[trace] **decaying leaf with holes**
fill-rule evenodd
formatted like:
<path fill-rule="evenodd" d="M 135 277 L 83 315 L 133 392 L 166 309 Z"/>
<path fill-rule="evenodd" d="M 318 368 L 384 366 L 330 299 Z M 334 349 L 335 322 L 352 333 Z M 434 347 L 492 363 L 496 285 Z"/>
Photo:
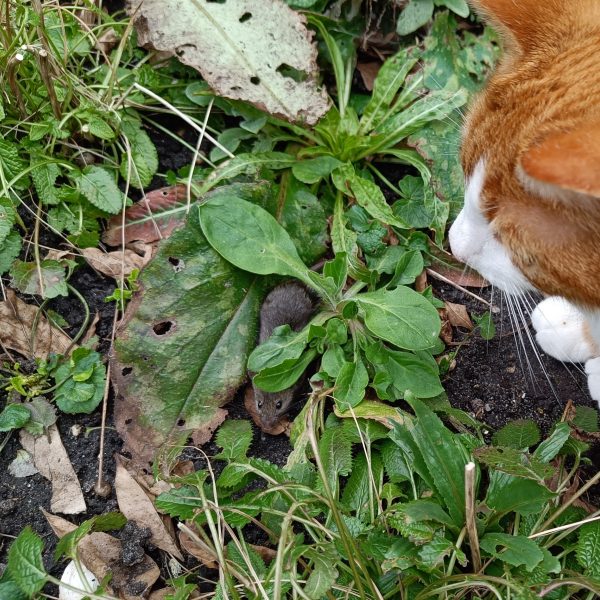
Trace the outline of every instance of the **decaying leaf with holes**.
<path fill-rule="evenodd" d="M 329 102 L 326 92 L 317 87 L 317 50 L 303 16 L 293 11 L 282 0 L 228 0 L 221 2 L 198 0 L 183 3 L 176 0 L 129 0 L 128 9 L 134 20 L 140 44 L 161 51 L 173 50 L 182 62 L 199 70 L 206 81 L 220 95 L 234 99 L 245 100 L 274 115 L 291 120 L 315 124 L 328 110 Z"/>
<path fill-rule="evenodd" d="M 154 259 L 142 272 L 139 279 L 140 289 L 129 304 L 115 343 L 115 353 L 111 366 L 113 379 L 121 396 L 116 402 L 115 425 L 125 441 L 125 448 L 138 464 L 146 464 L 154 458 L 157 449 L 164 445 L 182 446 L 190 436 L 197 445 L 205 442 L 227 415 L 221 407 L 229 401 L 246 376 L 245 368 L 247 356 L 255 343 L 259 308 L 264 293 L 261 278 L 239 270 L 226 261 L 208 244 L 199 226 L 197 208 L 193 207 L 186 224 L 161 243 Z"/>

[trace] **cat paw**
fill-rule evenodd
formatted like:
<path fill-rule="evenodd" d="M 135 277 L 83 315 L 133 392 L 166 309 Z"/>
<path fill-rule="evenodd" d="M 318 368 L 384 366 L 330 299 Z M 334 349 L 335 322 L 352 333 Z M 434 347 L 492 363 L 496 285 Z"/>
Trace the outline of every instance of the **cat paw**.
<path fill-rule="evenodd" d="M 600 358 L 594 358 L 587 361 L 585 365 L 585 371 L 588 377 L 588 385 L 591 397 L 600 404 Z"/>
<path fill-rule="evenodd" d="M 536 339 L 539 345 L 545 353 L 563 362 L 585 362 L 595 356 L 594 349 L 584 334 L 584 327 L 585 319 L 583 314 L 573 305 L 565 299 L 557 296 L 553 296 L 545 299 L 537 305 L 531 315 L 531 320 L 536 332 Z M 598 369 L 598 390 L 600 393 L 600 363 Z"/>

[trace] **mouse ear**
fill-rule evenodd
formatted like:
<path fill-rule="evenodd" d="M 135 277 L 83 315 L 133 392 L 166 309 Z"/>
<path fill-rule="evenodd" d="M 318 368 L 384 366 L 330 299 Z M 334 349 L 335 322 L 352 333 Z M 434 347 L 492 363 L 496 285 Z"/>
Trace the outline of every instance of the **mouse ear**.
<path fill-rule="evenodd" d="M 470 5 L 493 27 L 508 41 L 510 46 L 525 48 L 533 46 L 538 33 L 543 29 L 544 24 L 554 22 L 567 10 L 566 2 L 558 0 L 468 0 Z"/>
<path fill-rule="evenodd" d="M 527 177 L 532 179 L 534 188 L 536 182 L 587 195 L 600 198 L 600 121 L 586 122 L 571 131 L 553 134 L 545 138 L 528 149 L 521 159 L 521 169 Z"/>

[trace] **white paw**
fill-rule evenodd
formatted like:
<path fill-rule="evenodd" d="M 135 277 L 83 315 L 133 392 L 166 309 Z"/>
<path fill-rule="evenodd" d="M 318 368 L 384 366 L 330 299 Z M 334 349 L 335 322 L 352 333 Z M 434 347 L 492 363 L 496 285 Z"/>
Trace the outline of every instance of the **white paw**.
<path fill-rule="evenodd" d="M 588 385 L 591 397 L 600 404 L 600 358 L 594 358 L 587 361 L 585 365 L 585 370 L 588 377 Z"/>
<path fill-rule="evenodd" d="M 594 356 L 594 350 L 584 334 L 584 328 L 585 318 L 579 310 L 565 299 L 557 296 L 553 296 L 546 299 L 537 305 L 531 315 L 532 323 L 536 331 L 536 340 L 545 353 L 563 362 L 584 362 Z"/>

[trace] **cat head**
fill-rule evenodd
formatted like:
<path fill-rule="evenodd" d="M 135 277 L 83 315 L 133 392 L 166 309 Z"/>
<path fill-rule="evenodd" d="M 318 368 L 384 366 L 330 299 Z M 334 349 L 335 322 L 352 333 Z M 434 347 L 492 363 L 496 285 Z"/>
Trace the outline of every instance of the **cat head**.
<path fill-rule="evenodd" d="M 466 181 L 465 205 L 450 230 L 449 238 L 453 253 L 503 290 L 516 294 L 536 288 L 549 294 L 564 296 L 581 305 L 600 308 L 600 0 L 470 0 L 475 9 L 501 34 L 504 44 L 503 58 L 485 88 L 472 104 L 464 126 L 461 155 Z"/>

